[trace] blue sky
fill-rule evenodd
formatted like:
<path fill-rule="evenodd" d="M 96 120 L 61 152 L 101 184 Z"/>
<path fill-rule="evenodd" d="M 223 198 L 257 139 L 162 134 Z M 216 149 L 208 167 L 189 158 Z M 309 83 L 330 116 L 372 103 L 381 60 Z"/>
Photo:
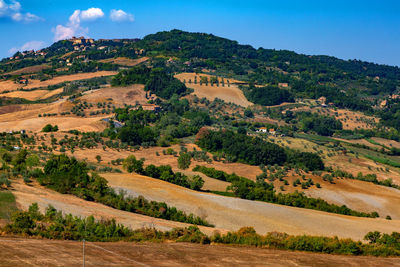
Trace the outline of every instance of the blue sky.
<path fill-rule="evenodd" d="M 243 44 L 249 44 L 258 47 L 293 50 L 299 53 L 330 55 L 345 59 L 358 59 L 384 64 L 400 66 L 400 1 L 389 0 L 371 1 L 349 0 L 345 1 L 289 0 L 274 1 L 248 0 L 244 1 L 234 0 L 209 1 L 147 0 L 89 0 L 83 1 L 71 0 L 67 1 L 49 0 L 34 1 L 30 0 L 0 0 L 0 32 L 2 36 L 0 44 L 0 58 L 8 56 L 12 53 L 23 48 L 37 48 L 50 45 L 57 39 L 64 38 L 72 34 L 82 34 L 95 38 L 140 38 L 148 34 L 164 30 L 179 29 L 196 32 L 205 32 L 236 40 Z"/>

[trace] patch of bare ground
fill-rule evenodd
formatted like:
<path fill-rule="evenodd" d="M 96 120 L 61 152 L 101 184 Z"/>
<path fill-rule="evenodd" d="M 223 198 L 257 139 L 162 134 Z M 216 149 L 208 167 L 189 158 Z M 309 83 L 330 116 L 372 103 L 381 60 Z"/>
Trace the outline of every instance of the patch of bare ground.
<path fill-rule="evenodd" d="M 333 116 L 338 120 L 342 122 L 343 129 L 355 130 L 353 129 L 371 129 L 379 122 L 378 118 L 366 115 L 361 112 L 352 111 L 344 109 L 337 109 L 339 108 L 334 109 L 329 107 L 325 108 L 319 106 L 310 108 L 309 106 L 305 106 L 301 107 L 292 109 L 292 111 L 307 111 L 320 114 L 320 115 Z"/>
<path fill-rule="evenodd" d="M 208 75 L 204 74 L 186 73 L 182 73 L 175 76 L 177 78 L 182 81 L 186 79 L 186 87 L 194 89 L 194 94 L 200 98 L 204 97 L 212 101 L 216 98 L 222 99 L 226 102 L 230 102 L 242 106 L 247 107 L 254 104 L 247 100 L 243 93 L 235 83 L 244 83 L 231 79 L 224 79 L 225 83 L 225 87 L 220 84 L 219 88 L 217 85 L 212 86 L 203 84 L 201 86 L 199 82 L 201 76 L 211 77 Z M 194 79 L 197 75 L 197 84 L 194 84 Z M 226 82 L 228 80 L 231 82 L 229 88 Z M 192 83 L 188 83 L 189 79 L 191 79 Z"/>
<path fill-rule="evenodd" d="M 143 104 L 147 103 L 146 94 L 144 90 L 144 86 L 137 84 L 126 87 L 115 87 L 103 88 L 95 91 L 89 94 L 83 96 L 81 99 L 90 103 L 107 102 L 111 101 L 115 104 L 123 105 L 126 104 L 134 105 L 137 103 Z"/>
<path fill-rule="evenodd" d="M 376 145 L 371 143 L 364 139 L 360 139 L 350 140 L 339 138 L 333 138 L 339 141 L 340 141 L 348 143 L 355 144 L 365 145 L 372 148 L 377 149 L 381 149 L 382 147 L 383 146 Z"/>
<path fill-rule="evenodd" d="M 137 59 L 131 59 L 124 57 L 119 57 L 115 58 L 111 58 L 102 60 L 99 60 L 99 62 L 107 63 L 111 63 L 124 66 L 135 66 L 148 60 L 150 58 L 146 57 L 142 57 Z"/>
<path fill-rule="evenodd" d="M 399 190 L 362 181 L 349 179 L 334 179 L 334 182 L 325 181 L 319 176 L 307 175 L 306 173 L 305 178 L 306 179 L 312 178 L 314 184 L 319 183 L 322 188 L 318 188 L 314 185 L 307 189 L 302 189 L 301 185 L 293 186 L 293 181 L 298 179 L 302 182 L 306 182 L 299 176 L 294 176 L 290 175 L 284 178 L 289 182 L 289 185 L 284 185 L 283 181 L 275 180 L 274 185 L 277 191 L 281 191 L 279 186 L 284 186 L 284 193 L 291 193 L 297 190 L 298 191 L 303 192 L 308 196 L 315 198 L 321 198 L 329 202 L 340 206 L 345 205 L 350 208 L 359 211 L 368 212 L 370 213 L 374 211 L 378 212 L 383 219 L 388 215 L 390 215 L 392 219 L 400 220 L 400 210 L 398 207 L 397 203 L 400 203 L 400 190 Z"/>
<path fill-rule="evenodd" d="M 58 76 L 51 79 L 45 81 L 35 80 L 29 80 L 28 86 L 22 85 L 9 80 L 4 81 L 0 81 L 0 93 L 6 91 L 12 91 L 17 90 L 21 88 L 28 89 L 46 87 L 50 85 L 54 85 L 59 84 L 63 82 L 67 82 L 81 80 L 94 78 L 98 77 L 111 76 L 115 75 L 119 72 L 111 71 L 97 71 L 99 72 L 85 73 L 81 73 L 69 75 Z"/>
<path fill-rule="evenodd" d="M 246 247 L 218 245 L 204 245 L 185 243 L 138 243 L 116 242 L 112 243 L 86 242 L 85 255 L 86 266 L 172 266 L 176 267 L 183 266 L 286 266 L 325 266 L 329 267 L 344 266 L 400 266 L 400 258 L 385 258 L 358 256 L 350 256 L 321 254 Z M 82 242 L 45 240 L 4 237 L 0 239 L 0 255 L 2 259 L 2 266 L 81 266 L 83 262 L 82 253 Z"/>
<path fill-rule="evenodd" d="M 132 229 L 136 229 L 144 227 L 154 227 L 160 230 L 169 230 L 176 227 L 187 227 L 189 224 L 155 218 L 134 213 L 118 210 L 98 203 L 87 201 L 71 195 L 61 194 L 36 184 L 29 186 L 20 181 L 15 181 L 11 184 L 13 188 L 12 192 L 16 198 L 16 202 L 19 208 L 26 210 L 33 203 L 37 202 L 42 212 L 49 204 L 66 214 L 71 214 L 82 217 L 93 216 L 97 219 L 104 219 L 109 220 L 114 219 L 119 223 L 131 228 Z M 225 231 L 221 229 L 200 226 L 201 230 L 210 235 L 215 230 Z"/>
<path fill-rule="evenodd" d="M 376 174 L 378 180 L 392 179 L 393 183 L 400 185 L 400 173 L 398 168 L 390 167 L 391 166 L 381 164 L 372 160 L 367 159 L 363 158 L 357 158 L 347 155 L 336 155 L 331 157 L 330 157 L 325 160 L 326 165 L 334 168 L 334 169 L 338 168 L 346 171 L 347 172 L 351 173 L 355 176 L 360 172 L 365 175 L 368 174 Z M 387 168 L 387 171 L 381 171 L 382 167 L 383 169 Z"/>
<path fill-rule="evenodd" d="M 15 82 L 10 80 L 6 80 L 4 81 L 0 81 L 0 92 L 9 91 L 17 90 L 18 89 L 23 87 L 23 85 L 15 83 Z"/>
<path fill-rule="evenodd" d="M 50 85 L 55 85 L 64 82 L 74 81 L 88 79 L 99 77 L 110 76 L 116 75 L 119 72 L 111 71 L 100 71 L 96 72 L 86 73 L 81 73 L 69 75 L 58 76 L 51 79 L 45 81 L 33 80 L 29 80 L 29 81 L 28 85 L 23 88 L 28 89 L 46 87 Z"/>
<path fill-rule="evenodd" d="M 54 90 L 48 91 L 50 90 L 42 90 L 24 91 L 20 91 L 18 90 L 9 92 L 9 93 L 0 94 L 0 97 L 22 98 L 32 101 L 41 99 L 45 99 L 63 92 L 62 88 Z"/>
<path fill-rule="evenodd" d="M 5 73 L 5 75 L 12 75 L 29 74 L 39 72 L 39 71 L 50 68 L 50 66 L 46 64 L 41 64 L 43 65 L 39 65 L 22 68 L 11 72 Z"/>
<path fill-rule="evenodd" d="M 104 115 L 100 117 L 88 117 L 84 118 L 71 115 L 67 116 L 38 117 L 38 114 L 51 113 L 59 113 L 71 110 L 72 104 L 67 101 L 60 101 L 49 104 L 16 105 L 0 108 L 0 131 L 16 131 L 24 129 L 28 131 L 39 132 L 47 124 L 56 124 L 62 132 L 75 129 L 82 131 L 101 131 L 105 129 L 106 125 L 105 123 L 101 122 L 101 119 L 109 116 Z"/>
<path fill-rule="evenodd" d="M 382 219 L 363 218 L 329 213 L 319 211 L 285 206 L 268 203 L 221 196 L 208 193 L 194 191 L 159 180 L 135 174 L 122 174 L 108 173 L 101 175 L 107 179 L 110 185 L 117 189 L 124 189 L 130 196 L 142 195 L 149 199 L 165 202 L 187 212 L 190 212 L 203 217 L 218 228 L 230 230 L 237 230 L 244 226 L 251 226 L 255 228 L 257 232 L 262 234 L 273 231 L 284 232 L 297 235 L 306 234 L 314 235 L 335 236 L 357 240 L 362 240 L 364 236 L 367 232 L 375 230 L 388 233 L 399 230 L 400 224 L 400 220 L 394 220 L 390 221 Z"/>
<path fill-rule="evenodd" d="M 392 147 L 396 148 L 400 148 L 400 142 L 399 142 L 392 140 L 381 138 L 376 137 L 372 137 L 371 139 L 379 143 L 380 144 L 384 145 L 390 148 Z"/>

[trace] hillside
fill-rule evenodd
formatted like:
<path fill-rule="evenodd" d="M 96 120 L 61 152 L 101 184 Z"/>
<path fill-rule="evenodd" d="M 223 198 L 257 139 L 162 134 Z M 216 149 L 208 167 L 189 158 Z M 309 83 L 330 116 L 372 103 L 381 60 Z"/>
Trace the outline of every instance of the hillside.
<path fill-rule="evenodd" d="M 19 242 L 33 246 L 36 252 L 40 245 L 57 247 L 67 254 L 76 246 L 64 240 L 81 240 L 83 236 L 106 243 L 91 243 L 114 252 L 103 258 L 118 265 L 131 262 L 129 241 L 161 242 L 135 244 L 144 253 L 150 248 L 160 252 L 160 260 L 135 256 L 135 260 L 152 265 L 161 265 L 163 256 L 171 266 L 178 264 L 172 258 L 171 250 L 188 253 L 181 263 L 203 264 L 189 259 L 203 254 L 199 244 L 179 244 L 182 240 L 195 243 L 211 242 L 207 261 L 212 262 L 218 254 L 225 253 L 226 263 L 239 264 L 246 260 L 257 265 L 261 257 L 280 265 L 310 264 L 312 258 L 329 267 L 334 261 L 346 264 L 391 263 L 391 258 L 360 258 L 256 249 L 263 241 L 263 247 L 348 255 L 400 256 L 398 233 L 400 226 L 400 96 L 400 68 L 353 60 L 345 61 L 333 57 L 301 55 L 290 51 L 256 48 L 209 34 L 173 30 L 149 35 L 141 39 L 104 39 L 96 40 L 81 38 L 59 41 L 39 51 L 23 51 L 0 61 L 0 215 L 1 235 L 17 237 L 7 246 L 0 243 L 10 256 L 9 265 L 16 259 L 9 250 Z M 28 262 L 34 266 L 51 261 L 53 254 Z M 27 236 L 34 238 L 53 238 L 65 241 L 28 240 L 18 239 Z M 251 248 L 225 247 L 216 244 L 245 244 Z M 14 217 L 2 201 L 19 209 Z M 83 229 L 96 223 L 99 230 L 82 233 Z M 288 256 L 287 260 L 272 259 L 272 254 Z M 121 229 L 108 236 L 113 224 Z M 215 233 L 227 234 L 226 240 Z M 228 238 L 238 234 L 242 239 Z"/>

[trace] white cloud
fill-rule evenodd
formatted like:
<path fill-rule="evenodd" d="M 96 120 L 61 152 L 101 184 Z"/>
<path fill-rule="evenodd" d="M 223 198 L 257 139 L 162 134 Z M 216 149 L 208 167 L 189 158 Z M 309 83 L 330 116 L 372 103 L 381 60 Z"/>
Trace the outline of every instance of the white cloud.
<path fill-rule="evenodd" d="M 81 21 L 92 21 L 100 18 L 104 16 L 103 11 L 99 8 L 90 8 L 87 10 L 82 11 L 80 10 L 75 10 L 69 18 L 68 22 L 65 26 L 63 25 L 57 25 L 55 29 L 53 29 L 54 35 L 55 33 L 54 40 L 56 41 L 68 39 L 74 36 L 81 35 L 86 35 L 88 32 L 88 28 L 81 27 Z"/>
<path fill-rule="evenodd" d="M 39 17 L 38 16 L 28 12 L 26 13 L 21 12 L 22 7 L 20 3 L 17 1 L 12 1 L 9 3 L 5 2 L 4 0 L 0 0 L 0 17 L 3 17 L 10 18 L 14 21 L 19 22 L 24 22 L 26 23 L 38 21 L 43 19 Z"/>
<path fill-rule="evenodd" d="M 41 41 L 31 41 L 26 43 L 20 47 L 14 47 L 9 50 L 9 54 L 14 54 L 19 51 L 24 52 L 22 51 L 34 50 L 38 50 L 46 46 L 45 42 Z"/>
<path fill-rule="evenodd" d="M 90 9 L 81 12 L 81 19 L 84 20 L 95 20 L 104 17 L 104 15 L 103 11 L 99 8 L 88 8 Z"/>
<path fill-rule="evenodd" d="M 134 20 L 134 16 L 131 14 L 127 13 L 124 11 L 120 9 L 121 10 L 117 10 L 113 9 L 110 13 L 110 19 L 115 22 L 119 22 L 128 21 L 133 22 Z"/>

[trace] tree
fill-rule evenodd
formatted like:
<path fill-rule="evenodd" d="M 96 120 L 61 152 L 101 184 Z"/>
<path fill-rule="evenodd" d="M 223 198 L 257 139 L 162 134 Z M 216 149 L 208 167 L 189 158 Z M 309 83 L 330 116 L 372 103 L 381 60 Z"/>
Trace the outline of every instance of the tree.
<path fill-rule="evenodd" d="M 29 155 L 26 159 L 26 163 L 27 167 L 33 168 L 31 167 L 38 166 L 40 162 L 40 161 L 39 157 L 35 154 L 33 154 Z"/>
<path fill-rule="evenodd" d="M 377 242 L 380 238 L 381 237 L 381 233 L 377 231 L 373 231 L 375 232 L 370 232 L 365 235 L 364 240 L 368 241 L 372 244 Z"/>
<path fill-rule="evenodd" d="M 130 155 L 124 160 L 123 164 L 123 168 L 129 172 L 135 172 L 139 174 L 143 174 L 144 172 L 143 166 L 144 160 L 137 160 L 135 156 L 134 155 Z"/>
<path fill-rule="evenodd" d="M 100 161 L 102 160 L 100 155 L 96 155 L 96 157 L 95 157 L 98 163 L 102 162 Z"/>
<path fill-rule="evenodd" d="M 251 109 L 247 108 L 246 110 L 245 108 L 244 115 L 249 118 L 253 118 L 254 116 L 254 115 Z"/>
<path fill-rule="evenodd" d="M 191 156 L 187 153 L 182 153 L 178 158 L 178 167 L 181 169 L 185 169 L 189 168 L 189 167 L 191 163 Z"/>
<path fill-rule="evenodd" d="M 50 124 L 48 124 L 44 126 L 42 130 L 42 132 L 54 132 L 58 131 L 58 127 L 57 125 L 53 126 Z"/>
<path fill-rule="evenodd" d="M 204 181 L 201 176 L 197 175 L 196 175 L 192 177 L 190 183 L 190 187 L 192 190 L 196 190 L 196 191 L 200 190 L 203 186 L 204 185 Z"/>

